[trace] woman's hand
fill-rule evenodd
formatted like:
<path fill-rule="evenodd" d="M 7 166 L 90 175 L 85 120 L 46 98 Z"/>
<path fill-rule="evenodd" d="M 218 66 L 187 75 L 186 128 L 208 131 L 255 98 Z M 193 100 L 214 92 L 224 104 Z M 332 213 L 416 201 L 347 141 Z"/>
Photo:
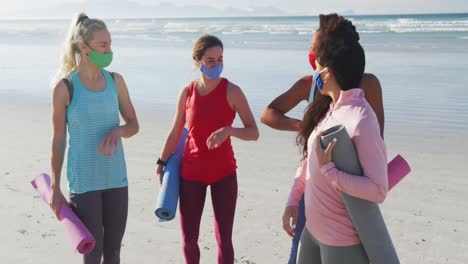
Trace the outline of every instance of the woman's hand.
<path fill-rule="evenodd" d="M 287 206 L 283 214 L 282 220 L 283 224 L 283 228 L 288 235 L 292 237 L 295 235 L 294 230 L 296 225 L 298 213 L 298 206 Z"/>
<path fill-rule="evenodd" d="M 212 133 L 208 138 L 206 143 L 209 150 L 219 147 L 230 135 L 230 131 L 231 127 L 224 127 L 222 128 L 221 128 Z"/>
<path fill-rule="evenodd" d="M 99 147 L 99 153 L 101 153 L 105 156 L 112 156 L 112 154 L 116 155 L 118 151 L 118 143 L 121 136 L 119 127 L 115 128 L 113 128 L 105 137 L 101 143 Z"/>
<path fill-rule="evenodd" d="M 322 148 L 321 141 L 321 136 L 325 135 L 326 131 L 322 131 L 316 138 L 316 142 L 315 147 L 316 155 L 318 162 L 319 166 L 321 167 L 331 162 L 332 162 L 332 153 L 333 149 L 336 145 L 337 139 L 335 138 L 330 142 L 325 150 Z"/>
<path fill-rule="evenodd" d="M 156 170 L 156 174 L 159 180 L 159 183 L 162 184 L 163 174 L 163 169 L 164 169 L 162 165 L 157 165 Z"/>
<path fill-rule="evenodd" d="M 62 205 L 68 206 L 68 202 L 65 198 L 59 187 L 56 187 L 52 186 L 51 189 L 52 190 L 51 193 L 49 204 L 50 205 L 58 220 L 61 220 L 60 213 L 60 209 Z"/>

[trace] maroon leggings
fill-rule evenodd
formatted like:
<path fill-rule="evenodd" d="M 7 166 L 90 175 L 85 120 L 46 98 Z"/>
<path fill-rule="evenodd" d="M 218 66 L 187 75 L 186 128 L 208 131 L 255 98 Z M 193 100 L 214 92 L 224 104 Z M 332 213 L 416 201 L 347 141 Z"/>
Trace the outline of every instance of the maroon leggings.
<path fill-rule="evenodd" d="M 232 234 L 234 219 L 237 196 L 237 178 L 236 171 L 230 175 L 210 185 L 213 209 L 215 218 L 215 226 L 216 238 L 218 246 L 218 264 L 234 264 L 234 251 L 232 241 Z M 205 201 L 206 192 L 208 184 L 196 181 L 189 181 L 182 179 L 180 191 L 180 215 L 183 239 L 183 244 L 184 256 L 187 264 L 199 264 L 200 260 L 200 252 L 198 243 L 200 223 Z"/>

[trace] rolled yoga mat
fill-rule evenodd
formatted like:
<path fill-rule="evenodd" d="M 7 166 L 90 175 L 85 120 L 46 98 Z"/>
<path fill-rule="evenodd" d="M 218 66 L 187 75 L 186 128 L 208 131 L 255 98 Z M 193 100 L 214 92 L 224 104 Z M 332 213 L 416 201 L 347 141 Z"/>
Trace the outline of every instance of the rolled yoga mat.
<path fill-rule="evenodd" d="M 95 245 L 95 240 L 93 236 L 76 215 L 68 206 L 62 205 L 60 209 L 60 222 L 64 225 L 66 233 L 72 245 L 78 252 L 82 254 L 86 254 L 92 251 Z M 33 187 L 38 193 L 42 200 L 48 204 L 50 200 L 51 194 L 50 179 L 49 175 L 45 174 L 41 174 L 34 180 L 31 183 Z"/>
<path fill-rule="evenodd" d="M 188 136 L 188 130 L 184 128 L 180 139 L 177 145 L 175 150 L 172 154 L 168 160 L 167 164 L 164 169 L 162 182 L 159 193 L 155 212 L 156 216 L 160 219 L 161 222 L 168 221 L 174 219 L 176 212 L 179 197 L 180 175 L 180 169 L 183 157 L 184 149 L 186 140 Z"/>
<path fill-rule="evenodd" d="M 378 205 L 375 203 L 367 200 L 354 197 L 341 192 L 345 205 L 350 216 L 369 259 L 371 264 L 400 264 L 399 260 Z M 353 143 L 344 126 L 338 125 L 327 130 L 325 135 L 321 139 L 322 148 L 325 148 L 336 137 L 337 143 L 334 148 L 332 154 L 332 159 L 336 168 L 347 173 L 358 176 L 363 176 L 362 169 Z"/>
<path fill-rule="evenodd" d="M 410 173 L 411 169 L 409 165 L 403 157 L 399 155 L 397 155 L 388 165 L 388 190 L 390 190 L 400 182 L 404 177 Z"/>

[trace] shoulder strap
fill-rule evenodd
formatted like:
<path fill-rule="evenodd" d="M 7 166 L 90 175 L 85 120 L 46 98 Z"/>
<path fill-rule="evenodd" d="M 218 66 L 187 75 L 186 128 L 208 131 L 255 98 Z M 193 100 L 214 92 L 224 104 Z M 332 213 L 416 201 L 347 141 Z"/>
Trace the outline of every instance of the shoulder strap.
<path fill-rule="evenodd" d="M 196 83 L 197 81 L 195 80 L 193 80 L 189 83 L 188 88 L 188 93 L 190 93 L 196 89 Z"/>
<path fill-rule="evenodd" d="M 71 103 L 73 96 L 73 94 L 74 90 L 73 85 L 67 78 L 63 78 L 62 81 L 64 82 L 68 89 L 70 99 L 70 103 Z"/>
<path fill-rule="evenodd" d="M 186 109 L 187 103 L 187 102 L 192 95 L 193 97 L 194 92 L 196 88 L 196 80 L 192 80 L 187 86 L 187 91 L 185 100 L 184 105 L 184 109 Z"/>
<path fill-rule="evenodd" d="M 115 72 L 109 72 L 111 76 L 111 77 L 115 82 Z"/>

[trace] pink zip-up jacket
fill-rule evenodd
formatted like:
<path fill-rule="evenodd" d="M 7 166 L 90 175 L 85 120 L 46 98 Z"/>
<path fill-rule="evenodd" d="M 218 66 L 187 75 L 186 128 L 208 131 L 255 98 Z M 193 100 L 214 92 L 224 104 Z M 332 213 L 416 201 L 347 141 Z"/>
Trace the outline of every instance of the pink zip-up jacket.
<path fill-rule="evenodd" d="M 388 189 L 387 162 L 386 149 L 383 139 L 381 138 L 379 124 L 374 112 L 364 97 L 362 89 L 356 88 L 346 91 L 342 91 L 336 104 L 331 104 L 328 112 L 311 134 L 308 140 L 308 155 L 297 172 L 288 200 L 288 205 L 298 206 L 302 193 L 305 197 L 305 205 L 306 227 L 321 243 L 332 246 L 350 246 L 360 244 L 360 240 L 342 199 L 339 193 L 341 191 L 350 195 L 378 203 L 382 203 L 386 196 Z M 320 167 L 315 153 L 316 139 L 319 133 L 336 125 L 344 125 L 355 146 L 363 171 L 364 177 L 349 174 L 336 169 L 333 162 Z"/>

